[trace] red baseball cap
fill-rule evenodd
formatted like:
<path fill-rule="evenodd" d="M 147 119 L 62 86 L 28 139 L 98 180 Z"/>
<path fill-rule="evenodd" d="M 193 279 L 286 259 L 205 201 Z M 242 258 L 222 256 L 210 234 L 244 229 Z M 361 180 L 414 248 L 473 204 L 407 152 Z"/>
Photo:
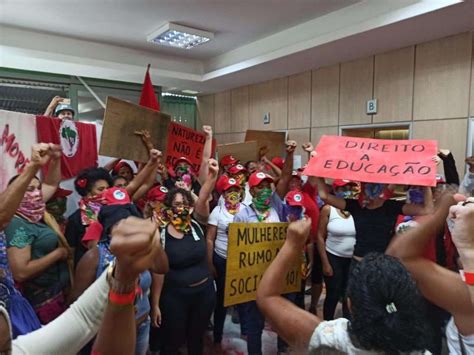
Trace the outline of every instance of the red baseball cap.
<path fill-rule="evenodd" d="M 250 188 L 257 186 L 262 182 L 264 181 L 268 181 L 272 182 L 274 181 L 272 177 L 270 175 L 266 174 L 263 172 L 254 172 L 254 173 L 250 175 L 248 183 Z"/>
<path fill-rule="evenodd" d="M 146 196 L 147 200 L 152 202 L 157 201 L 163 202 L 166 198 L 168 191 L 168 189 L 164 186 L 159 185 L 161 186 L 156 186 L 149 190 Z"/>
<path fill-rule="evenodd" d="M 239 161 L 231 155 L 225 155 L 220 161 L 220 166 L 225 166 L 237 164 Z"/>
<path fill-rule="evenodd" d="M 247 170 L 243 165 L 239 164 L 233 166 L 227 171 L 232 174 L 237 174 L 241 172 L 246 172 Z"/>
<path fill-rule="evenodd" d="M 131 165 L 124 161 L 120 161 L 118 164 L 117 163 L 113 169 L 113 172 L 116 174 L 118 174 L 119 170 L 123 167 L 128 167 L 132 172 L 133 174 L 133 167 L 132 169 Z"/>
<path fill-rule="evenodd" d="M 303 204 L 304 198 L 301 192 L 297 191 L 289 191 L 285 197 L 286 203 L 291 206 L 299 206 L 303 207 L 304 206 Z"/>
<path fill-rule="evenodd" d="M 270 161 L 279 168 L 282 169 L 284 164 L 284 159 L 280 157 L 275 157 Z"/>
<path fill-rule="evenodd" d="M 107 205 L 119 205 L 130 204 L 131 200 L 129 195 L 127 191 L 123 188 L 119 187 L 114 187 L 106 189 L 103 195 L 105 199 Z"/>
<path fill-rule="evenodd" d="M 180 157 L 175 161 L 173 166 L 174 168 L 176 167 L 178 163 L 183 162 L 185 162 L 191 166 L 192 166 L 192 165 L 191 161 L 187 158 L 183 156 L 181 157 Z"/>
<path fill-rule="evenodd" d="M 61 187 L 58 187 L 55 193 L 52 197 L 52 199 L 57 198 L 62 198 L 67 197 L 72 194 L 73 191 L 60 188 Z"/>
<path fill-rule="evenodd" d="M 333 188 L 341 187 L 345 186 L 349 184 L 355 184 L 355 183 L 349 180 L 341 179 L 335 179 L 332 184 Z"/>
<path fill-rule="evenodd" d="M 233 187 L 236 187 L 240 189 L 241 187 L 238 181 L 233 178 L 230 178 L 226 175 L 221 175 L 216 184 L 216 189 L 219 194 L 221 194 L 229 189 Z"/>

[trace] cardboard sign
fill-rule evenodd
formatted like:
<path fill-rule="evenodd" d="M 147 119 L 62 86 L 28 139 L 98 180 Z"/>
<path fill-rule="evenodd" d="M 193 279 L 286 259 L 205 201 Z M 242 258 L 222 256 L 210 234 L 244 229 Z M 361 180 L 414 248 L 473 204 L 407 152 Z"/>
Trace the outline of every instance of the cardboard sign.
<path fill-rule="evenodd" d="M 126 159 L 143 162 L 148 161 L 149 155 L 145 145 L 141 142 L 141 137 L 135 134 L 135 131 L 148 130 L 150 133 L 153 145 L 157 149 L 164 152 L 167 146 L 167 141 L 168 127 L 171 121 L 171 116 L 163 113 L 112 97 L 108 97 L 104 118 L 102 134 L 99 154 L 101 155 Z"/>
<path fill-rule="evenodd" d="M 0 110 L 0 192 L 5 189 L 10 178 L 20 173 L 29 161 L 31 153 L 31 146 L 37 142 L 36 121 L 35 116 L 29 114 Z"/>
<path fill-rule="evenodd" d="M 181 157 L 185 157 L 190 161 L 195 172 L 198 172 L 202 161 L 204 146 L 206 139 L 206 135 L 202 132 L 200 132 L 174 122 L 171 122 L 168 129 L 168 142 L 166 152 L 166 165 L 170 167 L 174 166 L 176 160 Z"/>
<path fill-rule="evenodd" d="M 258 161 L 258 145 L 256 141 L 248 141 L 250 142 L 236 143 L 232 143 L 228 144 L 218 145 L 217 150 L 219 160 L 226 155 L 232 155 L 237 159 L 244 164 L 249 161 Z"/>
<path fill-rule="evenodd" d="M 224 299 L 224 306 L 229 306 L 255 300 L 257 287 L 266 269 L 274 259 L 281 248 L 286 238 L 288 223 L 231 223 L 229 227 L 228 250 Z M 284 293 L 296 292 L 301 289 L 301 262 L 296 264 L 286 276 L 286 280 Z"/>
<path fill-rule="evenodd" d="M 246 133 L 245 141 L 257 141 L 258 147 L 258 151 L 265 148 L 268 152 L 266 154 L 267 158 L 271 159 L 275 157 L 284 157 L 285 151 L 286 136 L 286 132 L 263 131 L 255 130 L 247 130 Z"/>
<path fill-rule="evenodd" d="M 316 176 L 337 179 L 346 179 L 364 182 L 429 186 L 436 186 L 436 164 L 432 159 L 437 153 L 437 142 L 430 140 L 388 140 L 335 136 L 323 136 L 316 149 L 317 155 L 310 160 L 304 174 L 310 176 Z"/>

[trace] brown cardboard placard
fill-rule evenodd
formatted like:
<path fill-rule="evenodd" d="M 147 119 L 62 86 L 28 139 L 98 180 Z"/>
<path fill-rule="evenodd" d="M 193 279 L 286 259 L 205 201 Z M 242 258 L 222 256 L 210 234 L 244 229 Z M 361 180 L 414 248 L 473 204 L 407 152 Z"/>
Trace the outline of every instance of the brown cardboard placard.
<path fill-rule="evenodd" d="M 266 154 L 267 158 L 271 159 L 274 157 L 284 157 L 286 137 L 286 132 L 265 131 L 257 130 L 247 130 L 246 133 L 245 141 L 257 141 L 258 146 L 258 150 L 266 147 L 268 150 Z"/>
<path fill-rule="evenodd" d="M 258 160 L 258 143 L 255 141 L 248 141 L 250 142 L 232 143 L 228 144 L 218 145 L 217 150 L 219 160 L 226 155 L 231 155 L 242 162 L 242 163 L 246 163 L 248 161 L 254 161 Z"/>
<path fill-rule="evenodd" d="M 104 117 L 100 148 L 98 153 L 101 155 L 143 162 L 147 161 L 149 156 L 148 152 L 139 135 L 135 135 L 135 131 L 144 130 L 149 130 L 153 146 L 164 153 L 167 146 L 167 141 L 168 127 L 171 120 L 170 115 L 159 112 L 125 101 L 108 96 Z"/>

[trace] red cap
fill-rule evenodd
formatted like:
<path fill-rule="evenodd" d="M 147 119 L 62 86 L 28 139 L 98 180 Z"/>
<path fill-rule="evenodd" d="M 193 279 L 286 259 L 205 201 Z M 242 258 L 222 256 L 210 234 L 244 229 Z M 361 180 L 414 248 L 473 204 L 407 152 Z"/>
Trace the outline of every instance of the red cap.
<path fill-rule="evenodd" d="M 289 191 L 285 197 L 286 203 L 291 206 L 302 206 L 303 208 L 303 204 L 304 198 L 300 191 Z"/>
<path fill-rule="evenodd" d="M 274 181 L 272 177 L 270 175 L 266 174 L 263 172 L 254 172 L 254 173 L 250 175 L 248 183 L 250 188 L 257 186 L 262 182 L 264 181 L 268 181 L 272 182 Z"/>
<path fill-rule="evenodd" d="M 221 175 L 216 184 L 216 189 L 219 194 L 221 194 L 229 189 L 233 187 L 241 188 L 241 187 L 238 181 L 233 178 L 230 178 L 226 175 Z"/>
<path fill-rule="evenodd" d="M 231 155 L 225 155 L 220 161 L 220 166 L 224 166 L 233 165 L 238 163 L 238 160 Z"/>
<path fill-rule="evenodd" d="M 247 170 L 243 165 L 239 164 L 233 166 L 227 171 L 232 174 L 237 174 L 241 172 L 246 172 Z"/>
<path fill-rule="evenodd" d="M 333 188 L 347 186 L 345 185 L 351 184 L 355 184 L 352 181 L 343 179 L 335 179 L 332 184 Z"/>
<path fill-rule="evenodd" d="M 280 157 L 275 157 L 270 161 L 279 168 L 282 169 L 284 164 L 284 159 Z"/>
<path fill-rule="evenodd" d="M 148 192 L 146 196 L 147 200 L 152 202 L 157 201 L 163 202 L 166 198 L 168 191 L 168 189 L 164 186 L 156 186 L 151 189 Z"/>
<path fill-rule="evenodd" d="M 52 199 L 57 198 L 63 198 L 68 196 L 72 194 L 72 191 L 70 190 L 63 189 L 59 187 L 58 187 L 55 193 L 52 197 Z"/>
<path fill-rule="evenodd" d="M 119 187 L 114 187 L 106 189 L 103 195 L 105 199 L 107 205 L 119 205 L 130 204 L 131 200 L 129 196 L 127 191 L 123 188 Z"/>
<path fill-rule="evenodd" d="M 115 174 L 119 174 L 118 173 L 121 168 L 126 166 L 127 167 L 133 172 L 133 168 L 128 163 L 124 161 L 120 161 L 118 164 L 117 163 L 113 169 L 113 171 Z"/>
<path fill-rule="evenodd" d="M 191 161 L 187 158 L 183 156 L 181 157 L 180 157 L 175 161 L 173 166 L 174 168 L 176 167 L 178 163 L 183 162 L 185 162 L 191 166 L 192 166 L 192 165 Z"/>

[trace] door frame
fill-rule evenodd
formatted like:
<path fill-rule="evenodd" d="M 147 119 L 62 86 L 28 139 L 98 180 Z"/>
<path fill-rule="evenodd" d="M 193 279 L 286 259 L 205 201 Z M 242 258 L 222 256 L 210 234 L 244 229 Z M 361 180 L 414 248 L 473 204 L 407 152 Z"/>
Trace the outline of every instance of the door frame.
<path fill-rule="evenodd" d="M 359 129 L 359 128 L 363 129 L 390 128 L 396 128 L 401 126 L 405 126 L 408 128 L 409 134 L 409 139 L 413 139 L 413 122 L 409 121 L 397 121 L 399 122 L 379 123 L 371 124 L 349 125 L 343 125 L 339 126 L 338 135 L 342 136 L 343 131 L 346 129 Z M 473 126 L 474 124 L 474 117 L 473 119 Z M 474 126 L 473 129 L 474 131 Z"/>

